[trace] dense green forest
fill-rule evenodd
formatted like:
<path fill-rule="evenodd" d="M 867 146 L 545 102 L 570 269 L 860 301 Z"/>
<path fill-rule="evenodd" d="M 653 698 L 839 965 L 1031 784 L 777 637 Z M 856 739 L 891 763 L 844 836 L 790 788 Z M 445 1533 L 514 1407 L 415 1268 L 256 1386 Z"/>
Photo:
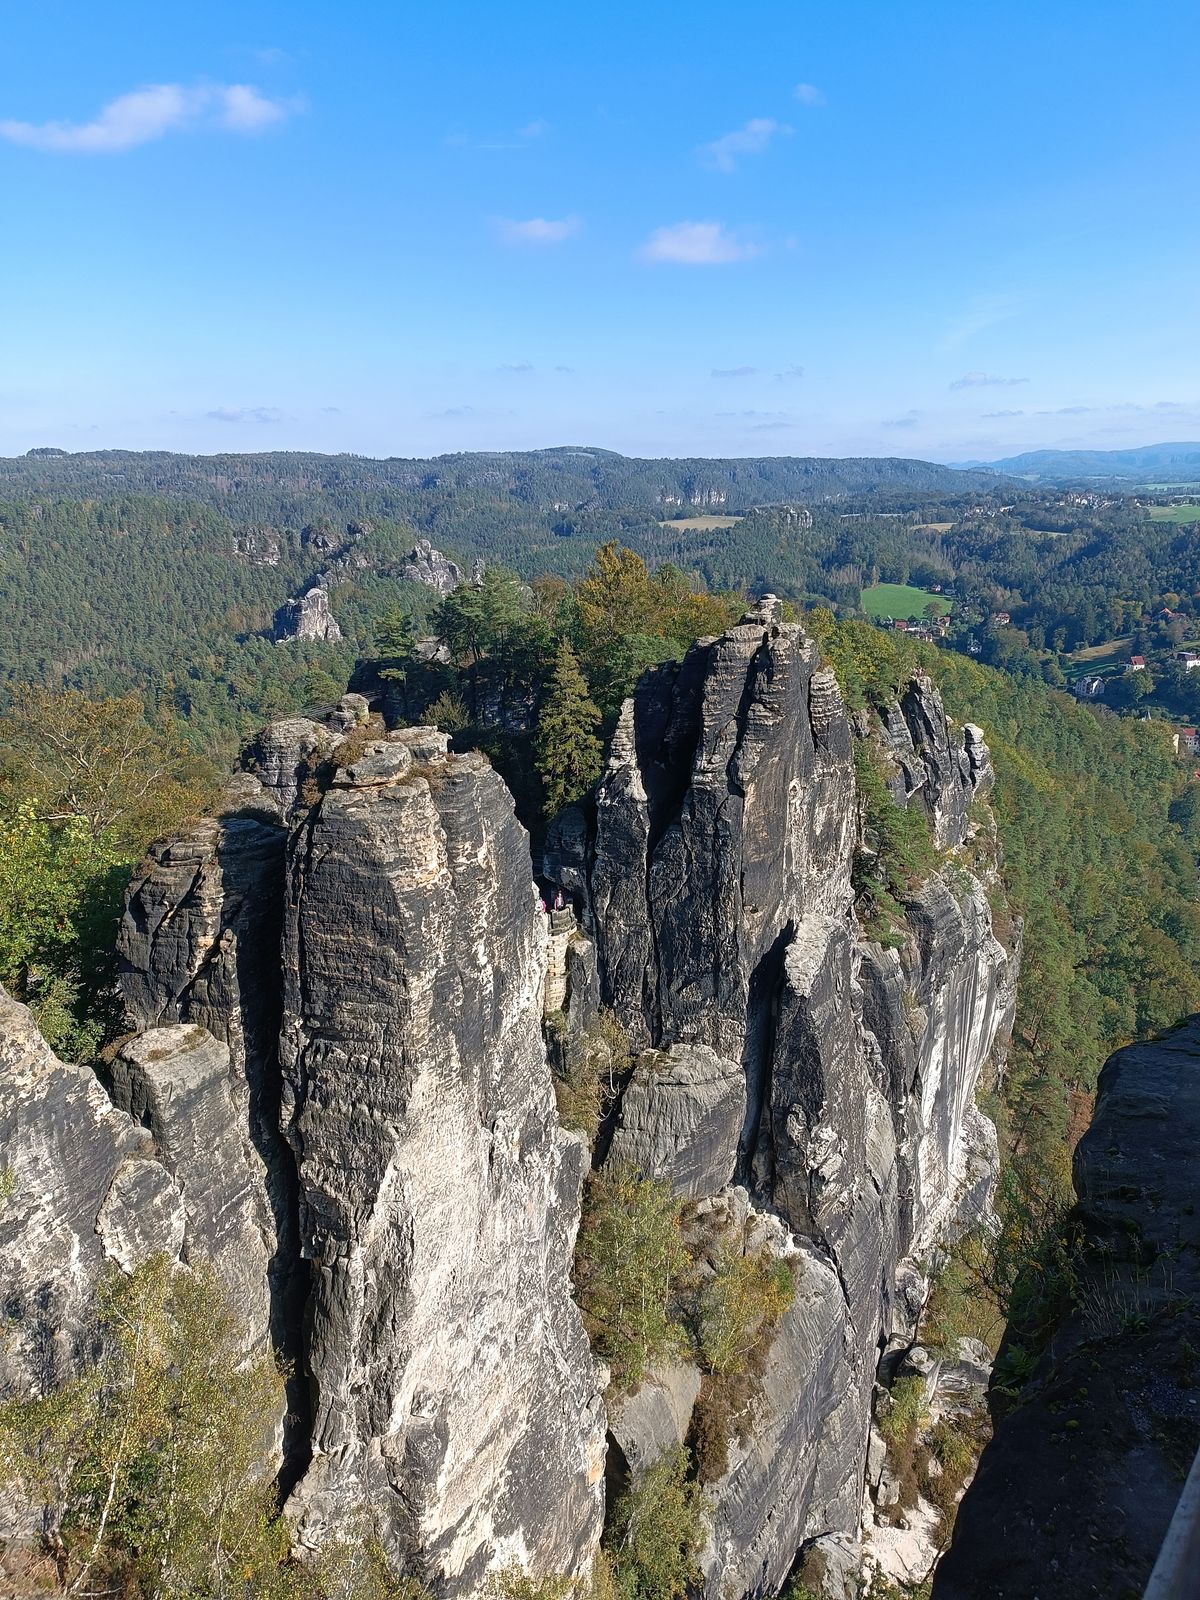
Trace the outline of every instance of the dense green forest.
<path fill-rule="evenodd" d="M 981 489 L 959 474 L 907 462 L 643 462 L 597 452 L 556 451 L 527 456 L 467 456 L 423 463 L 298 456 L 199 458 L 162 455 L 38 456 L 0 463 L 0 588 L 0 705 L 29 683 L 74 687 L 93 695 L 139 692 L 154 715 L 171 712 L 200 747 L 227 751 L 265 717 L 326 700 L 376 644 L 373 619 L 400 603 L 416 629 L 426 629 L 435 595 L 405 580 L 403 558 L 418 536 L 429 538 L 468 571 L 476 559 L 509 566 L 527 581 L 549 573 L 575 579 L 588 569 L 598 544 L 617 539 L 654 567 L 671 564 L 699 591 L 778 592 L 802 605 L 826 604 L 840 616 L 858 612 L 864 587 L 876 582 L 938 586 L 953 597 L 951 644 L 1016 674 L 1062 683 L 1070 652 L 1120 637 L 1131 650 L 1162 652 L 1158 699 L 1177 715 L 1200 716 L 1200 677 L 1171 667 L 1170 652 L 1195 626 L 1200 586 L 1200 525 L 1155 519 L 1135 500 L 1011 490 L 998 479 Z M 272 643 L 271 620 L 280 604 L 324 576 L 344 641 Z"/>

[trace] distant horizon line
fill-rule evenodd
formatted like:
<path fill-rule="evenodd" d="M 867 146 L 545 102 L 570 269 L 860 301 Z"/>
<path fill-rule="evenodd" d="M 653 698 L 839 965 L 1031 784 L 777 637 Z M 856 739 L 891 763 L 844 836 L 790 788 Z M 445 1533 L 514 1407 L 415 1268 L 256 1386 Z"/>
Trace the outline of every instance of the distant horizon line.
<path fill-rule="evenodd" d="M 995 470 L 1006 462 L 1030 456 L 1052 457 L 1063 456 L 1119 457 L 1141 452 L 1200 450 L 1200 441 L 1176 440 L 1111 448 L 1038 446 L 1014 450 L 1006 456 L 984 460 L 979 458 L 950 460 L 929 456 L 874 452 L 840 455 L 799 452 L 780 454 L 759 453 L 634 455 L 605 446 L 569 443 L 519 448 L 483 448 L 441 451 L 424 455 L 374 455 L 364 451 L 294 448 L 191 451 L 161 447 L 108 446 L 74 450 L 55 445 L 34 446 L 22 452 L 0 454 L 0 460 L 14 462 L 35 459 L 70 459 L 103 456 L 164 456 L 204 460 L 262 458 L 284 456 L 319 457 L 384 463 L 450 460 L 471 457 L 556 455 L 568 454 L 603 455 L 629 461 L 872 461 L 909 462 L 961 471 Z"/>

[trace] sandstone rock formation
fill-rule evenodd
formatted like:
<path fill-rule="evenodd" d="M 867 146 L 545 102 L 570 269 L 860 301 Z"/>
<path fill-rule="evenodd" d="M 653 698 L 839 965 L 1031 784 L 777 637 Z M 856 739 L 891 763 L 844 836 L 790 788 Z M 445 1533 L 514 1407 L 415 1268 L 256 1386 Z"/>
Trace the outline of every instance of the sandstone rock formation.
<path fill-rule="evenodd" d="M 19 1007 L 0 1006 L 0 1044 L 15 1064 L 0 1080 L 0 1126 L 15 1151 L 14 1197 L 0 1214 L 0 1259 L 20 1332 L 0 1356 L 0 1377 L 17 1389 L 69 1370 L 87 1348 L 89 1291 L 107 1259 L 129 1267 L 151 1250 L 212 1255 L 246 1316 L 250 1345 L 267 1338 L 296 1366 L 283 1486 L 298 1543 L 316 1546 L 365 1505 L 390 1549 L 448 1600 L 474 1595 L 493 1570 L 512 1561 L 536 1574 L 585 1572 L 603 1519 L 606 1407 L 568 1281 L 587 1149 L 558 1126 L 542 1024 L 546 1006 L 569 1038 L 610 1007 L 636 1050 L 594 1156 L 667 1178 L 698 1221 L 793 1263 L 797 1291 L 768 1355 L 756 1423 L 709 1489 L 704 1591 L 715 1600 L 777 1591 L 801 1547 L 820 1540 L 837 1572 L 858 1529 L 878 1361 L 910 1345 L 930 1257 L 988 1204 L 995 1149 L 972 1097 L 981 1068 L 1011 1022 L 1012 962 L 994 938 L 983 888 L 953 861 L 908 894 L 892 948 L 870 943 L 854 918 L 852 876 L 859 831 L 851 727 L 835 678 L 769 596 L 738 626 L 647 675 L 623 710 L 594 805 L 564 814 L 549 832 L 546 867 L 577 911 L 542 915 L 512 797 L 481 755 L 449 756 L 446 736 L 426 727 L 373 736 L 362 697 L 347 697 L 325 722 L 289 717 L 258 736 L 220 814 L 154 846 L 131 886 L 119 941 L 122 992 L 133 1030 L 111 1061 L 111 1098 L 91 1074 L 53 1060 Z M 925 808 L 946 851 L 967 839 L 991 770 L 978 730 L 952 731 L 928 681 L 915 680 L 870 739 L 890 749 L 896 799 Z M 613 1407 L 611 1464 L 635 1467 L 686 1435 L 700 1374 L 682 1361 Z"/>
<path fill-rule="evenodd" d="M 460 567 L 434 548 L 430 540 L 423 538 L 417 540 L 412 550 L 400 565 L 396 575 L 406 581 L 421 583 L 433 589 L 441 596 L 449 595 L 463 580 L 463 573 Z"/>
<path fill-rule="evenodd" d="M 1197 1203 L 1196 1153 L 1200 1146 L 1200 1017 L 1157 1040 L 1129 1046 L 1112 1056 L 1101 1074 L 1094 1118 L 1074 1156 L 1080 1238 L 1068 1308 L 1015 1406 L 1005 1412 L 960 1508 L 952 1543 L 934 1578 L 934 1600 L 1072 1600 L 1085 1595 L 1142 1594 L 1200 1441 L 1200 1209 Z M 1006 1381 L 1006 1354 L 1021 1335 L 1011 1330 L 997 1364 L 997 1382 Z"/>
<path fill-rule="evenodd" d="M 342 639 L 341 629 L 332 612 L 327 588 L 317 584 L 307 589 L 303 595 L 287 600 L 277 612 L 274 621 L 273 637 L 278 643 L 297 639 L 336 642 Z"/>
<path fill-rule="evenodd" d="M 284 947 L 285 1009 L 282 1042 L 286 1128 L 300 1175 L 302 1247 L 314 1270 L 306 1356 L 315 1392 L 312 1464 L 292 1500 L 301 1539 L 319 1540 L 329 1522 L 369 1500 L 396 1545 L 419 1551 L 429 1571 L 468 1593 L 496 1561 L 517 1560 L 539 1571 L 576 1571 L 589 1563 L 602 1516 L 603 1412 L 587 1342 L 567 1284 L 584 1162 L 583 1141 L 558 1129 L 541 1031 L 546 931 L 529 874 L 527 844 L 501 780 L 480 756 L 447 757 L 447 739 L 432 730 L 406 730 L 347 768 L 292 838 Z"/>
<path fill-rule="evenodd" d="M 574 899 L 596 951 L 601 1000 L 663 1068 L 635 1070 L 617 1112 L 607 1160 L 629 1159 L 693 1195 L 744 1183 L 759 1217 L 780 1216 L 793 1232 L 799 1290 L 772 1349 L 752 1440 L 731 1448 L 728 1474 L 710 1488 L 712 1533 L 704 1564 L 709 1595 L 770 1592 L 783 1582 L 800 1544 L 825 1534 L 856 1536 L 877 1360 L 890 1343 L 910 1343 L 925 1283 L 915 1264 L 986 1210 L 995 1168 L 994 1134 L 972 1098 L 983 1065 L 1011 1022 L 1010 959 L 994 937 L 983 887 L 957 865 L 910 893 L 900 950 L 870 943 L 853 918 L 851 872 L 858 834 L 851 727 L 836 682 L 799 626 L 783 624 L 769 596 L 733 630 L 693 647 L 682 663 L 649 672 L 623 710 L 596 796 L 594 821 L 574 811 L 550 830 L 545 869 Z M 891 747 L 899 803 L 923 805 L 942 849 L 968 837 L 971 804 L 991 783 L 990 764 L 978 729 L 954 736 L 929 679 L 915 678 L 877 737 Z M 737 1144 L 712 1137 L 734 1106 L 745 1111 Z"/>

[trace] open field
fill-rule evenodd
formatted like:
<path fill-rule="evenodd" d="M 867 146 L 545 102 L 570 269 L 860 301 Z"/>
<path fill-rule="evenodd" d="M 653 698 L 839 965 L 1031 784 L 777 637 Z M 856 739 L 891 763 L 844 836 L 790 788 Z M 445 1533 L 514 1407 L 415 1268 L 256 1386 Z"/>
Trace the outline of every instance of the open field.
<path fill-rule="evenodd" d="M 1183 524 L 1188 524 L 1200 521 L 1200 504 L 1187 504 L 1183 505 L 1164 507 L 1150 507 L 1150 515 L 1153 520 Z"/>
<path fill-rule="evenodd" d="M 659 525 L 673 530 L 690 531 L 707 531 L 731 527 L 743 520 L 742 516 L 732 515 L 727 516 L 715 515 L 698 515 L 690 517 L 679 518 L 661 521 Z"/>
<path fill-rule="evenodd" d="M 871 618 L 886 617 L 911 620 L 923 617 L 927 607 L 932 604 L 939 615 L 951 611 L 951 604 L 943 596 L 913 586 L 881 583 L 862 590 L 861 602 L 863 610 Z"/>
<path fill-rule="evenodd" d="M 1093 646 L 1079 649 L 1061 663 L 1068 684 L 1074 684 L 1080 677 L 1120 675 L 1125 670 L 1132 641 L 1130 636 L 1125 636 Z"/>
<path fill-rule="evenodd" d="M 945 532 L 950 530 L 955 525 L 950 520 L 943 522 L 933 522 L 914 525 L 914 531 L 926 531 Z"/>

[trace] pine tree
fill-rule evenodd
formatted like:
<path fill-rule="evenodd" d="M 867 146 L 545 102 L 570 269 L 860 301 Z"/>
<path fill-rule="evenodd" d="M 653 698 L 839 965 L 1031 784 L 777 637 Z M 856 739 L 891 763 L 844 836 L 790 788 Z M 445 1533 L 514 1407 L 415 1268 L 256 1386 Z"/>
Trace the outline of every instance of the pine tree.
<path fill-rule="evenodd" d="M 545 787 L 545 809 L 548 817 L 581 798 L 597 779 L 601 769 L 602 743 L 597 733 L 601 718 L 571 645 L 562 640 L 539 718 L 535 761 Z"/>
<path fill-rule="evenodd" d="M 415 634 L 411 618 L 400 605 L 394 605 L 381 617 L 375 629 L 379 663 L 379 676 L 386 681 L 404 682 L 415 650 Z"/>

